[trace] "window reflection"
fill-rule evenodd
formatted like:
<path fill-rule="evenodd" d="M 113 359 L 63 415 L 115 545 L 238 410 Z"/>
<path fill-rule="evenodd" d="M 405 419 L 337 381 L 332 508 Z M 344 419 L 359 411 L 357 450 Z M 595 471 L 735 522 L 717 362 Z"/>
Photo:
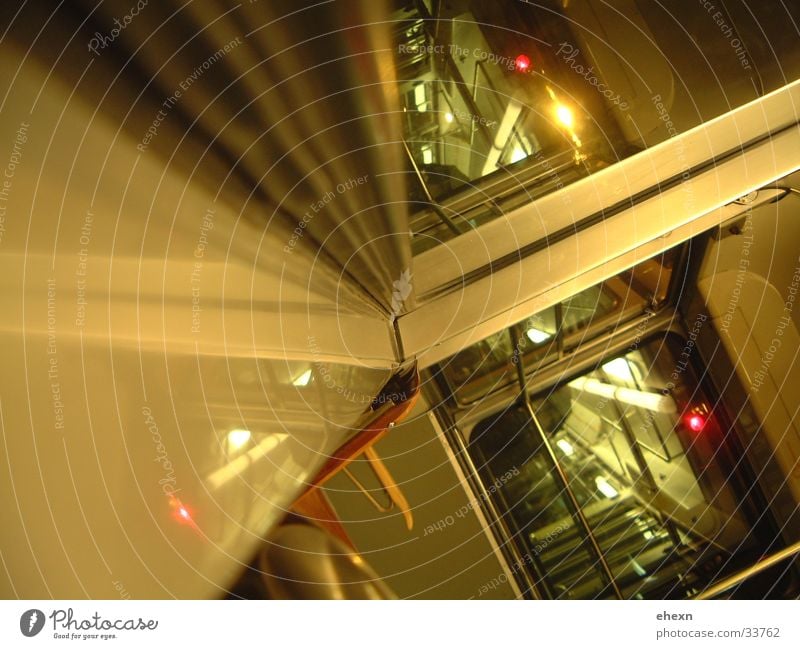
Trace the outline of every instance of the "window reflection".
<path fill-rule="evenodd" d="M 605 575 L 590 550 L 589 538 L 565 494 L 572 492 L 625 598 L 670 598 L 690 596 L 746 558 L 755 559 L 754 539 L 730 480 L 733 462 L 706 396 L 691 371 L 682 371 L 679 382 L 672 380 L 684 341 L 671 335 L 664 339 L 655 339 L 599 364 L 596 368 L 534 399 L 534 408 L 546 438 L 540 437 L 525 408 L 515 405 L 477 424 L 470 437 L 470 450 L 486 481 L 515 470 L 517 474 L 498 489 L 506 518 L 513 527 L 544 592 L 553 597 L 582 598 L 611 596 Z M 567 477 L 566 485 L 560 481 L 548 452 L 548 445 Z M 692 413 L 702 412 L 705 424 L 700 431 L 691 425 Z"/>
<path fill-rule="evenodd" d="M 560 356 L 595 336 L 639 316 L 647 309 L 657 308 L 666 300 L 673 267 L 679 249 L 672 249 L 600 284 L 591 287 L 518 323 L 515 329 L 521 333 L 517 341 L 506 330 L 491 336 L 459 352 L 443 364 L 440 369 L 449 389 L 460 404 L 468 404 L 515 381 L 517 361 L 521 358 L 529 372 L 534 372 L 558 360 Z"/>
<path fill-rule="evenodd" d="M 659 3 L 627 2 L 623 22 L 618 8 L 605 2 L 544 0 L 534 3 L 487 0 L 452 0 L 446 3 L 409 2 L 393 14 L 396 76 L 403 110 L 404 136 L 412 159 L 408 174 L 414 233 L 415 250 L 420 251 L 454 235 L 428 205 L 428 193 L 451 214 L 462 232 L 508 211 L 745 103 L 796 78 L 800 65 L 785 24 L 792 22 L 786 6 L 762 10 L 756 22 L 748 9 L 731 5 L 718 12 L 737 34 L 725 31 L 701 5 L 661 7 Z"/>

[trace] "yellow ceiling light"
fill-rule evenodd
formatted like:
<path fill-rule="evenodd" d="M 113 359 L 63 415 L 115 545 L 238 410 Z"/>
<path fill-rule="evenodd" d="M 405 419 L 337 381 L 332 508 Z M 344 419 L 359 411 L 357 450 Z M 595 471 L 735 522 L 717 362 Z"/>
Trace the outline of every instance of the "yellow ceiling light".
<path fill-rule="evenodd" d="M 548 333 L 535 328 L 531 328 L 526 331 L 527 337 L 535 344 L 540 344 L 551 338 L 551 334 Z"/>
<path fill-rule="evenodd" d="M 574 453 L 574 449 L 573 445 L 564 439 L 560 439 L 556 441 L 556 444 L 561 451 L 567 456 L 572 456 Z"/>
<path fill-rule="evenodd" d="M 611 484 L 607 478 L 603 477 L 596 477 L 595 482 L 596 486 L 601 493 L 608 498 L 613 499 L 619 496 L 617 489 Z"/>
<path fill-rule="evenodd" d="M 302 387 L 308 385 L 312 377 L 312 370 L 309 368 L 295 379 L 291 382 L 295 386 Z"/>
<path fill-rule="evenodd" d="M 233 429 L 227 433 L 227 440 L 229 452 L 234 452 L 239 450 L 245 446 L 251 439 L 251 431 L 244 429 Z"/>
<path fill-rule="evenodd" d="M 550 98 L 554 103 L 554 116 L 556 120 L 568 133 L 576 149 L 582 148 L 582 142 L 578 136 L 574 129 L 576 123 L 573 111 L 566 105 L 557 100 L 556 94 L 551 87 L 546 86 L 546 90 Z M 575 163 L 585 160 L 585 156 L 576 151 L 575 156 Z"/>
<path fill-rule="evenodd" d="M 566 106 L 560 103 L 556 105 L 555 114 L 560 124 L 569 129 L 573 128 L 575 122 L 573 112 Z"/>
<path fill-rule="evenodd" d="M 627 383 L 634 383 L 634 377 L 631 371 L 628 361 L 625 358 L 621 357 L 605 363 L 602 367 L 606 374 L 614 378 Z"/>

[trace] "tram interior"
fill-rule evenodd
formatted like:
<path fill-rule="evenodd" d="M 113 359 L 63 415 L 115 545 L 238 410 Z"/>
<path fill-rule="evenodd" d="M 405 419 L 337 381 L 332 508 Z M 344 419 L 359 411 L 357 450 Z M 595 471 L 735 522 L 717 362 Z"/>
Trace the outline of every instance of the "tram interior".
<path fill-rule="evenodd" d="M 676 599 L 701 597 L 798 598 L 800 566 L 794 553 L 764 568 L 764 559 L 797 546 L 800 535 L 800 305 L 800 160 L 779 152 L 740 182 L 718 170 L 798 131 L 775 106 L 794 101 L 800 76 L 797 6 L 728 0 L 718 21 L 695 4 L 621 0 L 427 0 L 357 3 L 245 3 L 218 16 L 216 3 L 186 8 L 176 0 L 149 7 L 89 65 L 76 34 L 100 29 L 128 9 L 111 1 L 95 14 L 88 0 L 51 12 L 47 2 L 0 10 L 3 26 L 27 20 L 0 43 L 4 66 L 3 142 L 30 119 L 30 140 L 14 179 L 14 209 L 28 229 L 0 219 L 3 304 L 2 426 L 8 432 L 0 504 L 10 515 L 0 548 L 9 565 L 0 576 L 3 597 L 117 597 L 119 582 L 135 597 Z M 635 235 L 660 219 L 664 230 L 623 250 L 602 228 L 617 218 Z M 716 174 L 719 196 L 741 186 L 748 190 L 701 207 L 690 182 Z M 678 188 L 688 191 L 682 206 L 642 220 L 635 210 Z M 197 79 L 156 127 L 153 118 L 188 75 Z M 753 124 L 736 120 L 766 106 L 759 138 L 735 140 Z M 658 172 L 683 156 L 701 159 L 661 181 Z M 93 273 L 89 288 L 76 288 L 76 259 Z M 593 238 L 572 256 L 557 251 L 587 232 Z M 716 124 L 729 125 L 724 139 L 701 138 Z M 606 256 L 600 263 L 579 261 L 586 247 Z M 512 275 L 536 257 L 543 272 Z M 472 311 L 447 310 L 463 296 Z M 664 146 L 690 142 L 674 156 Z M 67 414 L 52 412 L 63 396 Z"/>

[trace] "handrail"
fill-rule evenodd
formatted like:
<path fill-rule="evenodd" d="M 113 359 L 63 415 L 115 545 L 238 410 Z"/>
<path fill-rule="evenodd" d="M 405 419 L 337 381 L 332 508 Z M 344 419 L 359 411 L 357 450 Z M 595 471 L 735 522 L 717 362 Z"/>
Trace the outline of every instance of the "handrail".
<path fill-rule="evenodd" d="M 800 553 L 800 540 L 792 545 L 766 558 L 710 587 L 695 598 L 697 600 L 705 600 L 710 599 L 724 592 L 741 583 L 772 566 Z"/>
<path fill-rule="evenodd" d="M 403 144 L 405 152 L 410 162 L 420 184 L 426 198 L 430 206 L 440 219 L 456 236 L 462 233 L 460 228 L 455 223 L 447 214 L 438 202 L 434 198 L 428 187 L 423 175 L 407 143 L 404 139 Z"/>
<path fill-rule="evenodd" d="M 467 105 L 471 113 L 480 117 L 480 113 L 473 99 L 468 87 L 455 62 L 450 52 L 449 44 L 440 42 L 436 32 L 431 32 L 430 27 L 432 17 L 423 2 L 415 2 L 417 13 L 422 17 L 425 22 L 427 32 L 431 37 L 435 45 L 444 45 L 442 58 L 445 64 L 450 70 L 454 83 L 460 94 L 462 99 Z M 487 144 L 491 144 L 493 137 L 487 126 L 479 120 L 477 125 L 486 140 Z M 438 30 L 438 20 L 436 24 Z"/>
<path fill-rule="evenodd" d="M 616 580 L 604 553 L 597 540 L 582 508 L 570 484 L 567 476 L 533 408 L 527 388 L 525 368 L 523 358 L 519 357 L 516 367 L 522 405 L 526 408 L 529 419 L 537 433 L 540 441 L 548 456 L 556 477 L 559 481 L 571 507 L 571 514 L 576 524 L 582 528 L 600 568 L 617 599 L 624 599 L 623 594 Z M 522 335 L 517 324 L 509 329 L 513 346 Z"/>

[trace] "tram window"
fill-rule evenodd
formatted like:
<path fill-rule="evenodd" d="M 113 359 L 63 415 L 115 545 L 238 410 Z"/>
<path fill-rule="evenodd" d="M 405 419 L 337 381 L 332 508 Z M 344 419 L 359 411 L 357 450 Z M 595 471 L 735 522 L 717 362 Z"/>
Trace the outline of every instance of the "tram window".
<path fill-rule="evenodd" d="M 533 184 L 551 191 L 616 161 L 626 147 L 615 121 L 609 116 L 599 93 L 579 92 L 580 82 L 564 72 L 566 63 L 553 55 L 551 43 L 569 36 L 568 21 L 556 11 L 537 11 L 511 4 L 499 10 L 495 3 L 457 0 L 438 10 L 444 14 L 434 20 L 423 4 L 397 11 L 395 18 L 395 63 L 402 102 L 404 137 L 409 152 L 410 198 L 421 218 L 412 219 L 413 230 L 431 235 L 417 238 L 414 246 L 430 246 L 448 235 L 437 231 L 440 221 L 423 209 L 429 193 L 439 203 L 469 188 L 476 188 L 483 178 L 503 176 L 529 199 L 541 193 Z M 470 210 L 456 209 L 457 215 L 474 226 L 496 216 L 495 212 L 479 207 Z"/>
<path fill-rule="evenodd" d="M 619 297 L 604 285 L 596 285 L 562 302 L 562 320 L 561 324 L 564 335 L 569 335 L 583 328 L 595 318 L 609 314 L 616 308 L 620 301 Z"/>
<path fill-rule="evenodd" d="M 604 331 L 638 316 L 647 308 L 661 305 L 666 298 L 678 249 L 675 248 L 642 263 L 616 277 L 589 288 L 563 301 L 556 307 L 550 307 L 517 324 L 517 329 L 522 334 L 515 342 L 506 330 L 474 344 L 453 356 L 441 366 L 442 375 L 459 403 L 466 405 L 516 380 L 516 357 L 521 355 L 526 368 L 532 372 L 558 360 L 560 350 L 569 350 Z"/>
<path fill-rule="evenodd" d="M 797 77 L 800 65 L 789 25 L 796 10 L 781 4 L 759 7 L 762 25 L 741 1 L 727 2 L 714 17 L 697 3 L 672 3 L 667 7 L 653 2 L 585 0 L 568 3 L 552 0 L 531 3 L 484 0 L 451 0 L 432 9 L 421 3 L 406 4 L 394 14 L 394 60 L 403 113 L 404 136 L 411 158 L 408 167 L 413 232 L 416 253 L 454 235 L 427 204 L 430 196 L 463 228 L 478 226 L 517 206 L 564 186 L 745 103 Z"/>
<path fill-rule="evenodd" d="M 514 342 L 507 331 L 503 331 L 474 344 L 453 356 L 442 368 L 445 377 L 460 403 L 469 403 L 514 381 L 516 377 L 517 356 L 523 356 L 526 368 L 535 370 L 558 359 L 559 348 L 569 336 L 580 340 L 582 331 L 625 308 L 633 308 L 639 313 L 645 304 L 637 295 L 625 300 L 625 289 L 613 281 L 591 287 L 561 303 L 558 308 L 550 307 L 518 323 L 519 339 Z M 560 314 L 560 327 L 557 319 Z"/>
<path fill-rule="evenodd" d="M 533 398 L 533 408 L 545 435 L 542 439 L 524 407 L 515 405 L 478 423 L 471 435 L 468 448 L 486 484 L 494 485 L 499 504 L 540 587 L 548 596 L 572 598 L 606 597 L 611 594 L 602 566 L 591 550 L 589 535 L 573 508 L 570 492 L 579 506 L 620 590 L 625 598 L 672 598 L 689 596 L 758 556 L 755 537 L 743 515 L 733 457 L 709 397 L 703 392 L 690 366 L 681 363 L 686 341 L 668 333 L 599 363 L 593 370 Z M 552 456 L 564 471 L 566 483 L 561 481 Z"/>

